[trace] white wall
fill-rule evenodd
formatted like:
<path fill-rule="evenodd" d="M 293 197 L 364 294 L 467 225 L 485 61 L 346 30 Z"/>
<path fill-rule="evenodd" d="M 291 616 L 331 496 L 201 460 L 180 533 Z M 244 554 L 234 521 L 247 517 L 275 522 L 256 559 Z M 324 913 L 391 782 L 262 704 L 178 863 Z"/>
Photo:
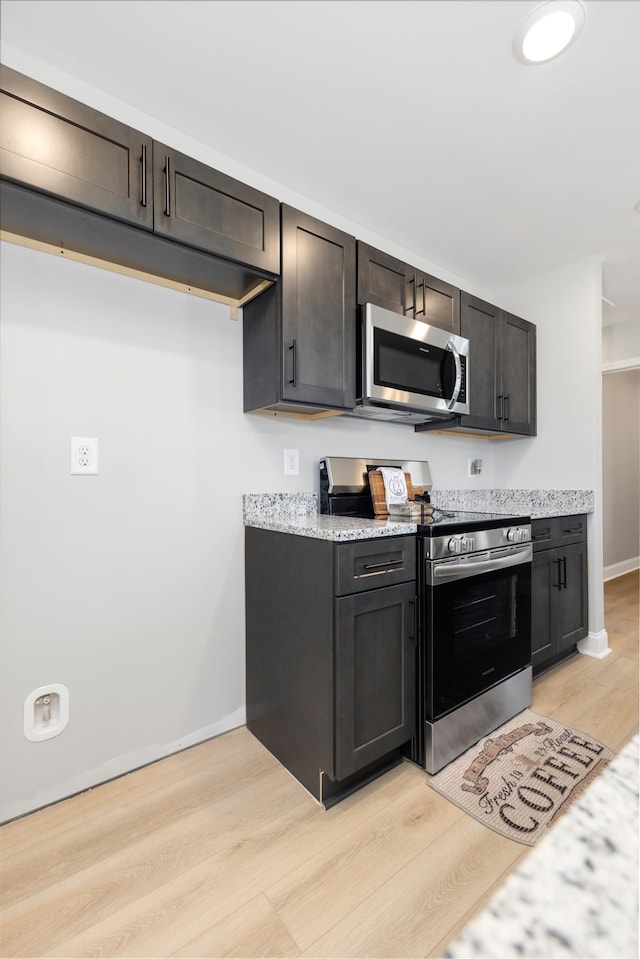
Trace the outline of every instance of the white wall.
<path fill-rule="evenodd" d="M 603 364 L 631 359 L 640 358 L 640 318 L 635 320 L 617 324 L 612 324 L 603 328 L 602 341 L 602 356 Z"/>
<path fill-rule="evenodd" d="M 622 574 L 638 567 L 640 560 L 640 369 L 634 369 L 607 374 L 602 377 L 603 397 L 603 451 L 604 533 L 604 555 L 605 579 Z"/>
<path fill-rule="evenodd" d="M 637 568 L 640 562 L 640 480 L 639 476 L 640 394 L 640 318 L 632 321 L 604 326 L 602 336 L 602 357 L 604 374 L 602 378 L 603 405 L 603 490 L 604 494 L 603 543 L 604 578 L 609 579 Z"/>

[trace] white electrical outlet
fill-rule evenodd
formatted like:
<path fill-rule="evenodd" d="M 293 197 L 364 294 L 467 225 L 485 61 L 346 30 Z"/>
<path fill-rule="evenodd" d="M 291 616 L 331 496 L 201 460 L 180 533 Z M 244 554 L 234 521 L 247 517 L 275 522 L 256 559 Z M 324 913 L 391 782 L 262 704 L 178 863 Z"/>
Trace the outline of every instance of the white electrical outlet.
<path fill-rule="evenodd" d="M 299 475 L 299 451 L 296 449 L 284 449 L 284 475 L 295 476 Z"/>
<path fill-rule="evenodd" d="M 483 460 L 478 458 L 479 459 L 468 459 L 468 476 L 470 477 L 477 476 L 481 475 Z"/>
<path fill-rule="evenodd" d="M 98 439 L 94 437 L 71 437 L 70 458 L 70 470 L 71 474 L 98 474 L 99 456 Z"/>

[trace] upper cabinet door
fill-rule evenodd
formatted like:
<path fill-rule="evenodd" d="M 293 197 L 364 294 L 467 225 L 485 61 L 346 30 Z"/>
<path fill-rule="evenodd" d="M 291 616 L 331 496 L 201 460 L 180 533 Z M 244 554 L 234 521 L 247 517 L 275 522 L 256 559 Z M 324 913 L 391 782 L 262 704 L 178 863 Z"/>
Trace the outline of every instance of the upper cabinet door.
<path fill-rule="evenodd" d="M 282 205 L 282 395 L 284 399 L 338 409 L 352 409 L 355 405 L 355 293 L 356 243 L 354 237 L 290 207 Z"/>
<path fill-rule="evenodd" d="M 358 240 L 357 249 L 357 302 L 361 305 L 370 303 L 403 315 L 413 315 L 413 289 L 414 269 L 399 260 Z"/>
<path fill-rule="evenodd" d="M 152 141 L 137 131 L 2 65 L 1 71 L 0 132 L 0 173 L 3 177 L 120 220 L 151 230 L 153 223 L 153 201 L 151 183 Z"/>
<path fill-rule="evenodd" d="M 523 435 L 536 435 L 536 328 L 534 324 L 503 311 L 501 327 L 501 363 L 502 377 L 501 390 L 503 409 L 503 430 Z"/>
<path fill-rule="evenodd" d="M 357 300 L 360 305 L 372 303 L 404 316 L 419 319 L 429 324 L 456 334 L 460 334 L 460 290 L 437 278 L 424 273 L 386 253 L 358 240 L 357 285 Z"/>
<path fill-rule="evenodd" d="M 412 286 L 414 299 L 413 304 L 414 310 L 409 314 L 427 323 L 455 334 L 460 334 L 461 327 L 460 310 L 460 290 L 437 278 L 421 272 L 416 271 Z"/>
<path fill-rule="evenodd" d="M 153 147 L 154 191 L 154 232 L 183 243 L 274 274 L 279 274 L 279 203 L 276 199 L 155 141 Z"/>
<path fill-rule="evenodd" d="M 481 429 L 496 431 L 502 429 L 498 404 L 499 385 L 500 309 L 469 294 L 463 292 L 461 299 L 461 335 L 469 339 L 469 377 L 470 415 L 462 417 L 462 424 L 467 428 Z"/>

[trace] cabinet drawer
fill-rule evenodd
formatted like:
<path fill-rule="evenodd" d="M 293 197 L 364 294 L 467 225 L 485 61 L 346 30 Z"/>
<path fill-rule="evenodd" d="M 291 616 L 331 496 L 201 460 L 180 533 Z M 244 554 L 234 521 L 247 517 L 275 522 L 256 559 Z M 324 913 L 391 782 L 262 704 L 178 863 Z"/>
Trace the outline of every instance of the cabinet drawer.
<path fill-rule="evenodd" d="M 555 530 L 554 523 L 556 518 L 546 518 L 544 519 L 532 519 L 531 528 L 532 526 L 532 542 L 534 552 L 552 548 L 555 544 Z"/>
<path fill-rule="evenodd" d="M 532 520 L 532 536 L 534 553 L 536 551 L 585 542 L 587 537 L 587 515 L 579 515 L 563 516 Z"/>
<path fill-rule="evenodd" d="M 586 515 L 574 515 L 570 516 L 556 517 L 556 529 L 557 545 L 567 545 L 586 541 L 587 535 L 587 519 Z"/>
<path fill-rule="evenodd" d="M 377 539 L 341 544 L 336 547 L 336 595 L 341 596 L 415 580 L 416 570 L 416 545 L 414 536 Z"/>

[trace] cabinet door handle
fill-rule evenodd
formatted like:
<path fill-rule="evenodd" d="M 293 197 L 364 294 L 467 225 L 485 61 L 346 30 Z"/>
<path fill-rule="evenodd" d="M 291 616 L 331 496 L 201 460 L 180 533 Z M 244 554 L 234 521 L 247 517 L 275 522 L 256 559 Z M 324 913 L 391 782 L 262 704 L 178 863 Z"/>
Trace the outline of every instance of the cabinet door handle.
<path fill-rule="evenodd" d="M 560 591 L 562 588 L 561 565 L 562 561 L 561 559 L 557 559 L 552 561 L 557 564 L 557 571 L 558 575 L 557 577 L 557 581 L 553 586 Z"/>
<path fill-rule="evenodd" d="M 413 606 L 414 612 L 414 618 L 413 627 L 414 635 L 410 638 L 417 647 L 418 643 L 419 628 L 418 619 L 418 611 L 419 597 L 416 595 L 413 600 L 409 600 L 409 604 Z"/>
<path fill-rule="evenodd" d="M 291 345 L 288 349 L 292 354 L 292 377 L 289 381 L 289 384 L 295 386 L 296 384 L 296 341 L 294 338 Z"/>
<path fill-rule="evenodd" d="M 424 279 L 421 284 L 423 291 L 423 306 L 422 310 L 415 310 L 415 316 L 422 315 L 426 315 L 426 291 L 425 286 L 426 282 Z"/>
<path fill-rule="evenodd" d="M 506 409 L 506 413 L 505 414 L 503 408 L 503 418 L 504 422 L 510 422 L 510 394 L 504 394 L 503 402 Z"/>
<path fill-rule="evenodd" d="M 497 418 L 501 422 L 504 418 L 504 394 L 498 394 L 497 399 L 500 405 L 500 412 Z"/>
<path fill-rule="evenodd" d="M 141 163 L 141 198 L 140 205 L 145 208 L 147 204 L 147 182 L 146 169 L 147 151 L 146 144 L 142 144 L 140 161 Z"/>
<path fill-rule="evenodd" d="M 409 280 L 413 287 L 413 300 L 412 315 L 415 316 L 416 312 L 416 278 L 415 276 Z"/>
<path fill-rule="evenodd" d="M 567 589 L 567 562 L 566 557 L 562 557 L 562 588 Z"/>
<path fill-rule="evenodd" d="M 166 155 L 165 160 L 165 215 L 169 217 L 171 216 L 171 196 L 170 175 L 171 177 L 170 168 L 170 157 Z"/>

